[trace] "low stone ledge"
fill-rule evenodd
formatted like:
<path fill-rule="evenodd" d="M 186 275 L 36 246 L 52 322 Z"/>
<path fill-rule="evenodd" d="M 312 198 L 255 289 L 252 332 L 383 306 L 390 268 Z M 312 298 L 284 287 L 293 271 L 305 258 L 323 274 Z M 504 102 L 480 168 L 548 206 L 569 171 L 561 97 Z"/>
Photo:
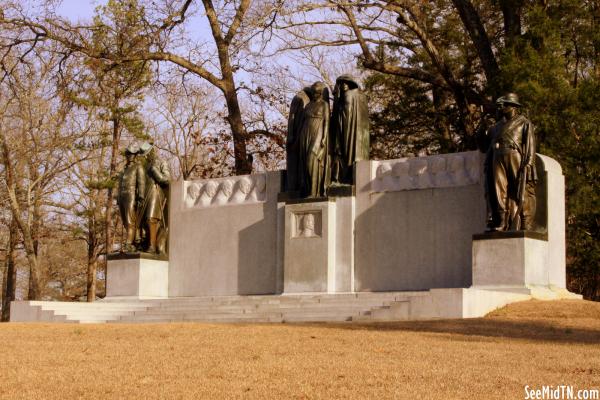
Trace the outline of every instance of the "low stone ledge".
<path fill-rule="evenodd" d="M 492 232 L 487 232 L 473 235 L 473 240 L 487 240 L 504 239 L 525 238 L 539 240 L 548 241 L 548 232 L 528 231 L 494 231 Z"/>

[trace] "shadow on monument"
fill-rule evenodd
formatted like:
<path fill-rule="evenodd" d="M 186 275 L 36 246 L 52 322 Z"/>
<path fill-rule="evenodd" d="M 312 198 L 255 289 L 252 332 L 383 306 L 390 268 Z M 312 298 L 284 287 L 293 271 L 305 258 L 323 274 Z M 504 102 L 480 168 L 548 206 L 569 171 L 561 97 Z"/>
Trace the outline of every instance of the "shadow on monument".
<path fill-rule="evenodd" d="M 242 295 L 252 295 L 275 294 L 277 289 L 277 275 L 278 259 L 277 244 L 279 232 L 277 219 L 278 215 L 276 202 L 268 201 L 263 204 L 263 219 L 239 231 L 238 236 L 238 249 L 237 294 Z"/>
<path fill-rule="evenodd" d="M 368 202 L 368 207 L 357 204 L 355 251 L 355 274 L 357 291 L 406 291 L 427 290 L 433 288 L 454 288 L 471 286 L 472 235 L 485 230 L 485 202 L 481 186 L 471 185 L 459 187 L 400 191 L 394 192 L 373 193 L 356 200 Z M 359 207 L 367 210 L 359 213 Z"/>

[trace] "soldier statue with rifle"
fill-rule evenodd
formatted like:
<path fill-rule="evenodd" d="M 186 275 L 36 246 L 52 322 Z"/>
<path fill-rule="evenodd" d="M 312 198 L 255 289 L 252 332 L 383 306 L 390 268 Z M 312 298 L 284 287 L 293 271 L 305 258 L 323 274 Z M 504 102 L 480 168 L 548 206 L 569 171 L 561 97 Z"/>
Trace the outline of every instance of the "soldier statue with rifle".
<path fill-rule="evenodd" d="M 501 231 L 532 230 L 533 226 L 536 206 L 535 195 L 535 184 L 537 180 L 535 164 L 535 144 L 534 125 L 519 111 L 522 107 L 516 94 L 508 93 L 496 101 L 500 117 L 499 121 L 484 133 L 481 149 L 486 151 L 485 174 L 486 197 L 490 214 L 488 221 L 488 231 Z"/>

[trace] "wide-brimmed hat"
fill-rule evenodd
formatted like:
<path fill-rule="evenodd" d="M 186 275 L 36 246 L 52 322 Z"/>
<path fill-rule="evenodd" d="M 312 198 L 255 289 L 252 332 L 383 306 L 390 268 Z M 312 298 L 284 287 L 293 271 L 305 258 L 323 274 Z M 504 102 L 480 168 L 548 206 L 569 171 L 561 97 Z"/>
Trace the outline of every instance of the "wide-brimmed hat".
<path fill-rule="evenodd" d="M 129 145 L 125 150 L 125 153 L 128 154 L 138 154 L 140 151 L 140 147 L 138 143 L 136 142 L 134 142 L 130 144 Z"/>
<path fill-rule="evenodd" d="M 152 148 L 153 146 L 152 144 L 148 142 L 145 142 L 140 145 L 140 153 L 144 155 L 148 154 Z"/>
<path fill-rule="evenodd" d="M 503 96 L 502 96 L 496 100 L 496 104 L 507 104 L 512 105 L 518 107 L 522 107 L 522 105 L 519 101 L 519 98 L 517 94 L 513 93 L 509 93 Z"/>

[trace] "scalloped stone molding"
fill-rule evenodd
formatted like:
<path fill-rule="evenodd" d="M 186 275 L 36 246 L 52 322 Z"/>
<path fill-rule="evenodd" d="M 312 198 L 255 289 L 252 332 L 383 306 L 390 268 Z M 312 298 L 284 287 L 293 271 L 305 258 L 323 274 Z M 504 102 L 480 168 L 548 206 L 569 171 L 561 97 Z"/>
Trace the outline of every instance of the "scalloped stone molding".
<path fill-rule="evenodd" d="M 482 176 L 483 155 L 477 151 L 461 153 L 438 155 L 425 157 L 396 159 L 392 160 L 377 161 L 371 162 L 371 192 L 381 192 L 450 187 L 471 185 L 480 183 Z"/>
<path fill-rule="evenodd" d="M 201 208 L 230 205 L 249 204 L 264 202 L 266 201 L 266 174 L 256 174 L 214 179 L 189 181 L 185 181 L 184 186 L 184 203 L 187 208 Z"/>

